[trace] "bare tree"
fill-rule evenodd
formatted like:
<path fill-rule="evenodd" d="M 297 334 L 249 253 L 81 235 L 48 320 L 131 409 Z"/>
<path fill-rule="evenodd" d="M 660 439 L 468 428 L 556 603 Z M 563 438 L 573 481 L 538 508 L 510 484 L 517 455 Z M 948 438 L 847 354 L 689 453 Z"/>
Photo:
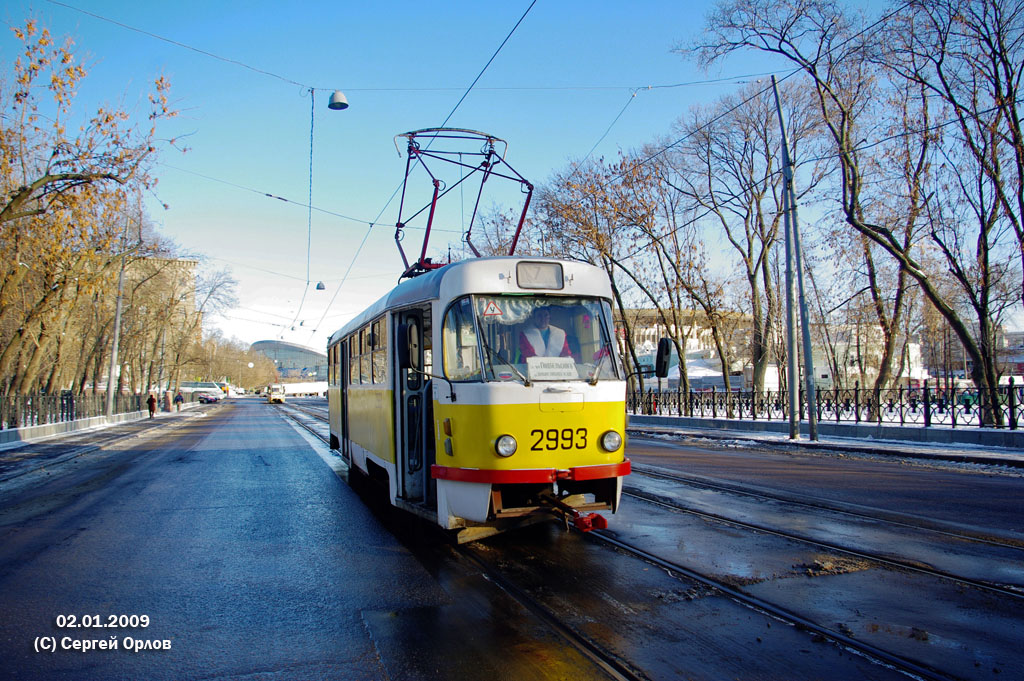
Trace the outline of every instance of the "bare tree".
<path fill-rule="evenodd" d="M 1013 228 L 1020 259 L 1024 264 L 1024 132 L 1021 121 L 1022 83 L 1024 74 L 1024 4 L 1018 0 L 913 0 L 907 10 L 899 14 L 888 37 L 893 41 L 893 49 L 887 56 L 885 65 L 901 78 L 923 90 L 922 97 L 932 96 L 944 104 L 943 113 L 951 114 L 950 127 L 957 132 L 949 138 L 961 146 L 977 167 L 976 175 L 985 180 L 1002 213 L 999 217 Z"/>
<path fill-rule="evenodd" d="M 911 209 L 904 220 L 893 220 L 890 212 L 871 210 L 878 206 L 867 201 L 870 187 L 864 140 L 872 136 L 877 144 L 885 143 L 873 128 L 866 128 L 861 123 L 878 119 L 864 116 L 869 108 L 883 100 L 877 95 L 881 79 L 896 72 L 879 67 L 893 61 L 886 48 L 897 44 L 897 34 L 879 42 L 876 37 L 885 21 L 867 22 L 845 11 L 832 0 L 812 0 L 782 7 L 764 0 L 720 2 L 696 51 L 705 64 L 738 50 L 751 48 L 777 54 L 791 61 L 812 82 L 823 121 L 840 169 L 841 210 L 847 223 L 871 244 L 864 254 L 876 247 L 894 259 L 901 275 L 913 279 L 934 307 L 945 317 L 972 360 L 974 382 L 986 394 L 985 422 L 1000 424 L 1003 413 L 990 407 L 998 403 L 995 357 L 989 333 L 994 318 L 986 300 L 992 288 L 991 276 L 1006 268 L 998 261 L 1001 211 L 995 210 L 999 192 L 986 185 L 989 176 L 973 175 L 980 181 L 937 185 L 928 170 L 931 153 L 951 154 L 953 147 L 932 151 L 939 144 L 930 133 L 936 129 L 928 122 L 932 106 L 927 97 L 916 99 L 916 116 L 927 124 L 918 129 L 903 109 L 894 116 L 908 122 L 902 137 L 915 142 L 909 172 L 902 175 L 910 180 Z M 972 324 L 960 315 L 953 301 L 944 296 L 935 274 L 923 265 L 920 241 L 923 236 L 944 253 L 947 265 L 955 271 L 959 266 L 976 287 L 974 318 L 979 334 L 972 334 Z M 955 206 L 969 206 L 974 213 L 973 259 L 961 260 L 966 251 L 956 248 L 967 236 L 949 208 L 940 212 L 935 205 L 938 193 L 924 187 L 929 181 L 934 189 L 951 187 L 960 191 Z M 901 24 L 898 35 L 907 35 L 906 4 L 883 19 Z M 889 330 L 901 328 L 895 314 L 881 325 Z M 995 153 L 987 142 L 982 155 Z M 957 165 L 959 177 L 964 177 L 962 164 Z M 895 334 L 886 343 L 895 345 Z M 900 285 L 897 297 L 906 289 Z"/>
<path fill-rule="evenodd" d="M 776 161 L 781 156 L 775 103 L 764 83 L 754 83 L 742 89 L 737 95 L 724 98 L 707 109 L 696 108 L 676 126 L 680 140 L 665 157 L 664 181 L 681 194 L 688 210 L 705 217 L 704 223 L 721 231 L 742 265 L 749 291 L 749 308 L 753 328 L 749 347 L 754 391 L 763 392 L 765 374 L 771 360 L 770 329 L 780 312 L 779 297 L 771 275 L 770 256 L 778 241 L 782 215 L 781 196 L 782 177 Z M 798 160 L 817 123 L 816 111 L 808 104 L 809 98 L 798 87 L 788 86 L 782 90 L 791 131 L 793 157 Z M 811 170 L 802 194 L 810 191 L 821 177 Z"/>
<path fill-rule="evenodd" d="M 172 292 L 176 300 L 193 300 L 193 306 L 182 310 L 182 317 L 175 322 L 163 340 L 165 348 L 165 361 L 170 372 L 169 385 L 176 389 L 182 379 L 181 374 L 187 368 L 202 370 L 205 353 L 202 348 L 203 323 L 205 316 L 214 314 L 233 305 L 235 301 L 234 294 L 235 281 L 225 270 L 199 274 L 192 290 L 186 285 Z"/>

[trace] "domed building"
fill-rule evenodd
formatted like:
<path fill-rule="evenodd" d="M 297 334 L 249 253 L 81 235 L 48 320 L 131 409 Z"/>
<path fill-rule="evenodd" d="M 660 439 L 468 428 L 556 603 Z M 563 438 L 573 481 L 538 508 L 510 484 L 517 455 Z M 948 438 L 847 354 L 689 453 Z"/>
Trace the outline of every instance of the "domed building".
<path fill-rule="evenodd" d="M 250 351 L 258 351 L 274 362 L 280 380 L 303 381 L 327 381 L 327 354 L 305 346 L 278 340 L 262 340 L 251 344 Z"/>

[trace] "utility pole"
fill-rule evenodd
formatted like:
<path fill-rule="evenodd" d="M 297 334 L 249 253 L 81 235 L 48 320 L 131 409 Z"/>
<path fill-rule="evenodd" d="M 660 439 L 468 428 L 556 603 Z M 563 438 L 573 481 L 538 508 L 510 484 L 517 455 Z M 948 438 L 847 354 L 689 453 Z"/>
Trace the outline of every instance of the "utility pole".
<path fill-rule="evenodd" d="M 784 239 L 786 258 L 785 280 L 786 300 L 786 336 L 787 358 L 787 383 L 789 426 L 789 438 L 793 440 L 799 439 L 800 432 L 799 419 L 800 408 L 798 396 L 799 380 L 797 350 L 795 339 L 797 322 L 796 318 L 794 279 L 792 275 L 794 254 L 789 208 L 789 192 L 783 188 Z"/>
<path fill-rule="evenodd" d="M 123 283 L 126 261 L 126 248 L 128 224 L 127 218 L 125 218 L 125 225 L 122 237 L 121 265 L 118 280 L 118 288 L 116 301 L 111 356 L 108 374 L 106 397 L 106 408 L 105 413 L 108 421 L 112 418 L 114 406 L 115 371 L 118 365 L 119 339 L 122 313 Z"/>
<path fill-rule="evenodd" d="M 814 371 L 808 315 L 804 291 L 802 252 L 794 186 L 792 161 L 789 154 L 787 137 L 776 80 L 774 74 L 771 79 L 781 130 L 784 184 L 783 197 L 786 250 L 787 339 L 790 439 L 799 439 L 799 409 L 797 389 L 799 382 L 796 353 L 795 334 L 794 284 L 792 270 L 796 269 L 800 313 L 806 401 L 810 440 L 818 440 Z"/>

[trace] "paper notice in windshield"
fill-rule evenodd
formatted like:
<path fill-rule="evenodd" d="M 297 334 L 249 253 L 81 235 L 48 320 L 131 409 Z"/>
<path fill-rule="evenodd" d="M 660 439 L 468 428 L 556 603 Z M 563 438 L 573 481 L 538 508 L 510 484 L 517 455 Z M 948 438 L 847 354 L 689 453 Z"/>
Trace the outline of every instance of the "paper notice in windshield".
<path fill-rule="evenodd" d="M 527 360 L 528 378 L 532 381 L 557 380 L 573 380 L 579 378 L 574 359 L 570 357 L 529 357 Z"/>

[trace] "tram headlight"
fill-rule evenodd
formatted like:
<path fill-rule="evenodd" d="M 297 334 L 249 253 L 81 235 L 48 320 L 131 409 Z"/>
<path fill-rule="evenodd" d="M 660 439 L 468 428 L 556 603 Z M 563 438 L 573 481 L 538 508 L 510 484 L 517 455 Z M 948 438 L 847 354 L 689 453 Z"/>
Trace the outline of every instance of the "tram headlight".
<path fill-rule="evenodd" d="M 601 436 L 601 445 L 606 451 L 613 452 L 618 450 L 622 445 L 622 437 L 617 431 L 608 431 Z"/>
<path fill-rule="evenodd" d="M 499 437 L 496 441 L 495 447 L 498 455 L 504 457 L 509 457 L 515 453 L 518 445 L 516 440 L 513 436 L 505 434 Z"/>

